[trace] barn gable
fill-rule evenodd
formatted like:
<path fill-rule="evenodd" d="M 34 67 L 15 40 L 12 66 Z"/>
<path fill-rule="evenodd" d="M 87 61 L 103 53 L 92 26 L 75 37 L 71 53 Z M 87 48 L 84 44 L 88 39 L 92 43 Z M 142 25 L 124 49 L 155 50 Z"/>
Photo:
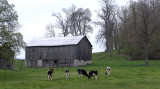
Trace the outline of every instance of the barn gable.
<path fill-rule="evenodd" d="M 76 36 L 74 37 L 63 37 L 39 38 L 35 38 L 27 45 L 26 50 L 26 66 L 29 67 L 58 67 L 73 66 L 77 66 L 89 64 L 92 62 L 92 46 L 90 42 L 89 41 L 86 36 Z"/>

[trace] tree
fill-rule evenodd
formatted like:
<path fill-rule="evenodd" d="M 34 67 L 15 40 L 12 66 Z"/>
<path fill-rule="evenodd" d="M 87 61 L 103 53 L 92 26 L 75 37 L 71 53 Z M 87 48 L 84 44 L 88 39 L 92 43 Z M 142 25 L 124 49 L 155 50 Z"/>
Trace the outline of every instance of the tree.
<path fill-rule="evenodd" d="M 50 24 L 46 26 L 46 37 L 55 37 L 55 34 L 54 27 L 50 22 Z"/>
<path fill-rule="evenodd" d="M 155 31 L 160 29 L 160 24 L 159 19 L 160 21 L 159 17 L 160 13 L 159 15 L 160 7 L 159 9 L 160 1 L 158 0 L 139 0 L 139 9 L 141 13 L 140 14 L 140 20 L 142 23 L 141 27 L 142 26 L 140 29 L 142 33 L 142 36 L 141 34 L 144 44 L 144 51 L 143 51 L 145 59 L 146 65 L 147 67 L 148 65 L 149 51 L 150 49 L 149 44 L 151 43 L 149 43 L 152 36 Z"/>
<path fill-rule="evenodd" d="M 85 9 L 81 8 L 77 9 L 76 8 L 75 6 L 72 6 L 67 12 L 71 13 L 70 14 L 70 22 L 69 20 L 70 24 L 70 27 L 69 25 L 70 29 L 70 33 L 74 36 L 82 35 L 86 35 L 88 33 L 92 33 L 92 26 L 90 25 L 91 19 L 91 15 L 92 17 L 91 12 L 89 9 Z"/>
<path fill-rule="evenodd" d="M 100 20 L 95 22 L 95 24 L 100 26 L 101 28 L 97 37 L 98 42 L 99 41 L 104 39 L 106 42 L 106 48 L 109 52 L 110 57 L 112 54 L 111 55 L 111 51 L 113 48 L 113 43 L 114 45 L 113 40 L 113 36 L 116 36 L 117 34 L 118 33 L 114 34 L 114 32 L 117 32 L 113 30 L 117 30 L 117 22 L 115 10 L 114 8 L 116 7 L 113 5 L 113 0 L 102 0 L 102 7 L 100 12 L 97 12 L 98 16 Z"/>
<path fill-rule="evenodd" d="M 14 52 L 11 48 L 9 42 L 8 44 L 7 42 L 3 44 L 0 48 L 1 52 L 0 50 L 0 57 L 1 59 L 5 59 L 7 62 L 12 59 L 13 60 L 15 52 L 14 54 Z"/>
<path fill-rule="evenodd" d="M 151 53 L 152 48 L 151 47 L 150 45 L 154 43 L 151 43 L 151 40 L 155 32 L 157 32 L 160 28 L 160 18 L 159 20 L 160 12 L 159 14 L 160 8 L 160 4 L 159 0 L 138 0 L 137 2 L 135 1 L 130 1 L 130 5 L 124 9 L 123 10 L 123 16 L 121 16 L 122 24 L 121 36 L 122 36 L 123 43 L 127 44 L 127 47 L 132 49 L 133 50 L 129 51 L 132 56 L 143 55 L 143 58 L 144 56 L 146 66 L 148 66 L 148 59 Z"/>
<path fill-rule="evenodd" d="M 13 4 L 9 4 L 7 0 L 0 0 L 0 36 L 1 40 L 0 38 L 1 49 L 4 49 L 7 48 L 8 50 L 12 50 L 14 54 L 16 54 L 20 53 L 21 48 L 24 48 L 25 46 L 25 42 L 23 41 L 23 37 L 21 33 L 19 32 L 18 31 L 18 30 L 20 26 L 18 20 L 18 16 L 17 12 L 13 9 L 14 7 L 14 5 Z M 3 55 L 3 59 L 4 57 L 5 56 L 6 59 L 8 55 L 5 55 L 4 55 L 5 53 L 1 50 L 0 50 L 1 51 L 0 53 L 1 57 Z M 9 46 L 4 45 L 6 44 Z M 10 51 L 5 51 L 8 52 Z"/>
<path fill-rule="evenodd" d="M 64 12 L 62 13 L 53 13 L 52 16 L 54 16 L 57 20 L 56 19 L 56 24 L 51 26 L 54 27 L 55 30 L 57 28 L 63 30 L 61 31 L 64 37 L 68 36 L 69 35 L 75 36 L 82 35 L 86 35 L 88 33 L 92 33 L 91 20 L 91 11 L 88 9 L 79 8 L 77 9 L 75 5 L 71 5 L 73 6 L 67 9 L 65 8 L 64 7 L 62 11 Z M 48 33 L 52 34 L 52 31 L 49 32 L 48 30 Z"/>
<path fill-rule="evenodd" d="M 63 36 L 65 37 L 70 33 L 68 32 L 69 26 L 69 20 L 66 13 L 65 17 L 62 17 L 61 13 L 54 14 L 53 12 L 52 16 L 53 16 L 57 19 L 56 24 L 54 27 L 61 29 L 62 31 Z"/>
<path fill-rule="evenodd" d="M 140 42 L 139 38 L 140 38 L 138 34 L 137 33 L 138 29 L 136 28 L 138 28 L 137 24 L 138 26 L 138 11 L 136 10 L 137 6 L 138 5 L 134 2 L 130 2 L 129 6 L 123 7 L 119 14 L 119 17 L 122 22 L 120 24 L 120 28 L 118 29 L 122 29 L 120 31 L 121 42 L 121 46 L 124 50 L 125 48 L 126 53 L 132 57 L 134 59 L 136 59 L 136 56 L 140 55 L 138 54 L 141 53 L 138 49 L 141 49 L 136 46 L 140 45 L 139 42 Z"/>

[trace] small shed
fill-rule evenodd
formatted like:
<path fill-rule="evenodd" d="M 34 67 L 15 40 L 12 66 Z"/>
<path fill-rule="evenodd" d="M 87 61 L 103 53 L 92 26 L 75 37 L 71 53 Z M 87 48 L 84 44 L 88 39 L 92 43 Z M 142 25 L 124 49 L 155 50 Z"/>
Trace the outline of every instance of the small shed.
<path fill-rule="evenodd" d="M 10 46 L 6 41 L 4 44 L 0 44 L 0 69 L 13 69 L 14 65 L 14 55 L 15 53 L 14 52 Z"/>
<path fill-rule="evenodd" d="M 28 67 L 72 67 L 84 65 L 91 64 L 92 62 L 92 46 L 90 42 L 89 41 L 86 36 L 75 36 L 71 37 L 59 37 L 41 38 L 35 38 L 27 45 L 25 54 L 25 66 Z"/>

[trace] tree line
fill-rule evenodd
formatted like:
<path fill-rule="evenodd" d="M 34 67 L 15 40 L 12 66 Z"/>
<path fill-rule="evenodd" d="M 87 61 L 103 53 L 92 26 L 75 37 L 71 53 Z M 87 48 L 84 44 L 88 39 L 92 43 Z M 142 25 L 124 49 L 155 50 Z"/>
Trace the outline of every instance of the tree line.
<path fill-rule="evenodd" d="M 93 24 L 100 28 L 98 33 L 96 37 L 97 41 L 98 42 L 102 42 L 105 44 L 106 50 L 110 54 L 108 55 L 112 56 L 111 50 L 115 49 L 119 51 L 128 55 L 133 59 L 145 59 L 145 63 L 147 67 L 149 58 L 160 58 L 160 55 L 157 54 L 160 52 L 160 46 L 159 48 L 160 40 L 160 0 L 131 0 L 124 6 L 118 7 L 114 2 L 114 0 L 100 0 L 101 6 L 100 10 L 96 11 L 96 12 L 98 19 L 95 21 L 91 21 L 91 17 L 92 15 L 90 9 L 76 8 L 76 6 L 72 5 L 73 6 L 67 9 L 65 8 L 62 9 L 63 13 L 53 13 L 52 16 L 57 19 L 55 25 L 51 24 L 50 24 L 46 26 L 47 30 L 47 35 L 48 37 L 55 36 L 55 29 L 57 28 L 61 29 L 61 35 L 65 37 L 69 35 L 75 36 L 82 35 L 87 35 L 88 33 L 92 33 L 93 29 L 92 24 Z"/>
<path fill-rule="evenodd" d="M 120 15 L 121 22 L 119 26 L 120 30 L 120 32 L 121 48 L 134 59 L 140 58 L 145 59 L 146 63 L 146 66 L 148 66 L 148 61 L 149 57 L 152 57 L 156 52 L 160 52 L 160 47 L 158 46 L 160 43 L 160 39 L 159 35 L 160 29 L 160 0 L 138 0 L 137 2 L 133 1 L 130 1 L 130 4 L 126 7 L 123 8 Z M 158 55 L 160 59 L 160 55 L 156 54 Z"/>

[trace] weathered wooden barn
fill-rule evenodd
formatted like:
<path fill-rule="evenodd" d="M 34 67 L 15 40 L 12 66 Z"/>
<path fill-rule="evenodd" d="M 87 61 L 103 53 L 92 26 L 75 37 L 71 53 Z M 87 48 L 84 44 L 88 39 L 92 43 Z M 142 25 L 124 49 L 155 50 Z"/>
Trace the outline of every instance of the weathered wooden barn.
<path fill-rule="evenodd" d="M 28 44 L 26 48 L 26 52 L 25 59 L 26 59 L 25 63 L 26 67 L 71 67 L 84 65 L 91 64 L 92 62 L 92 46 L 90 42 L 89 41 L 86 36 L 75 36 L 73 37 L 60 37 L 42 38 L 35 38 Z"/>

